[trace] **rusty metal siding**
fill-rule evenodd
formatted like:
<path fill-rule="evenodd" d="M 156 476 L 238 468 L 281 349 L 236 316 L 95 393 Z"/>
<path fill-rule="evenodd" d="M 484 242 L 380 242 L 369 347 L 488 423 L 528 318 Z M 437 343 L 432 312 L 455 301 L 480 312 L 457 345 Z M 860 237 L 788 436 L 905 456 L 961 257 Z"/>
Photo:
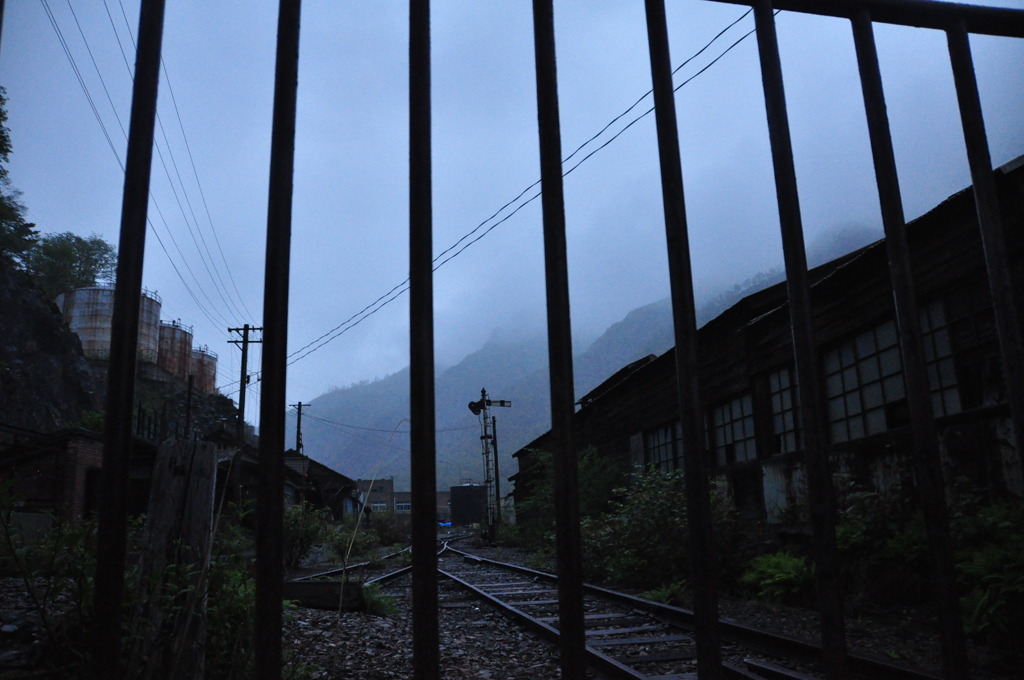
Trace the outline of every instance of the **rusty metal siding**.
<path fill-rule="evenodd" d="M 159 355 L 160 337 L 160 318 L 161 302 L 154 294 L 144 290 L 140 302 L 140 311 L 138 333 L 138 344 L 137 355 L 140 362 L 155 363 Z"/>
<path fill-rule="evenodd" d="M 193 333 L 191 326 L 186 326 L 177 321 L 161 322 L 159 330 L 159 343 L 158 366 L 180 380 L 186 380 L 191 370 Z"/>

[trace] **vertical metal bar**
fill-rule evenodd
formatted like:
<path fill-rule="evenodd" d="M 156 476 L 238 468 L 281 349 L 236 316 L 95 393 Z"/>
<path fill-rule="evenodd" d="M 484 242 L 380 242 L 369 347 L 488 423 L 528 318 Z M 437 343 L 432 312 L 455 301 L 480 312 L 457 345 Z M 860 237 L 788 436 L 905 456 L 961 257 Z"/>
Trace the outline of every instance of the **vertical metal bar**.
<path fill-rule="evenodd" d="M 410 0 L 409 81 L 410 141 L 410 381 L 412 513 L 413 643 L 414 677 L 423 680 L 440 678 L 436 541 L 436 447 L 432 259 L 431 75 L 430 18 L 429 0 Z"/>
<path fill-rule="evenodd" d="M 533 7 L 544 235 L 548 340 L 552 426 L 551 435 L 554 463 L 554 497 L 556 520 L 556 548 L 559 583 L 559 624 L 562 679 L 567 680 L 583 679 L 585 673 L 585 637 L 582 600 L 583 588 L 579 508 L 578 471 L 572 425 L 575 408 L 563 189 L 553 9 L 551 0 L 534 0 Z"/>
<path fill-rule="evenodd" d="M 698 657 L 698 676 L 703 679 L 720 678 L 722 674 L 718 608 L 719 573 L 710 499 L 709 464 L 699 390 L 695 305 L 677 124 L 664 0 L 645 0 L 661 172 L 664 213 L 675 333 L 676 376 L 678 389 L 688 513 L 690 530 L 689 547 Z"/>
<path fill-rule="evenodd" d="M 801 422 L 808 479 L 808 494 L 813 537 L 822 644 L 822 660 L 828 677 L 845 677 L 846 652 L 843 607 L 839 584 L 838 561 L 835 540 L 835 496 L 825 436 L 823 400 L 817 354 L 814 344 L 810 290 L 798 194 L 781 67 L 772 8 L 770 0 L 755 0 L 754 10 L 768 124 L 770 135 L 785 264 Z"/>
<path fill-rule="evenodd" d="M 1006 398 L 1010 408 L 1017 454 L 1024 466 L 1024 345 L 1019 321 L 999 202 L 967 32 L 962 21 L 946 32 L 973 185 L 980 232 L 992 298 L 996 329 L 1001 349 Z"/>
<path fill-rule="evenodd" d="M 144 0 L 140 7 L 137 51 L 124 185 L 116 283 L 113 308 L 101 485 L 103 499 L 99 509 L 98 547 L 95 583 L 93 668 L 95 677 L 110 678 L 120 677 L 121 614 L 123 602 L 127 520 L 127 502 L 138 335 L 151 163 L 165 0 Z"/>
<path fill-rule="evenodd" d="M 260 408 L 259 479 L 257 508 L 255 622 L 254 632 L 256 677 L 262 680 L 280 680 L 282 667 L 283 521 L 283 454 L 285 447 L 286 379 L 290 252 L 301 1 L 297 0 L 280 0 L 277 41 L 273 121 L 271 148 L 264 285 L 262 375 L 263 386 Z"/>
<path fill-rule="evenodd" d="M 870 14 L 863 8 L 852 19 L 854 41 L 860 72 L 886 241 L 896 318 L 898 325 L 913 443 L 918 497 L 925 519 L 933 584 L 941 631 L 943 660 L 947 677 L 966 677 L 969 671 L 955 578 L 947 509 L 918 309 L 900 190 Z"/>

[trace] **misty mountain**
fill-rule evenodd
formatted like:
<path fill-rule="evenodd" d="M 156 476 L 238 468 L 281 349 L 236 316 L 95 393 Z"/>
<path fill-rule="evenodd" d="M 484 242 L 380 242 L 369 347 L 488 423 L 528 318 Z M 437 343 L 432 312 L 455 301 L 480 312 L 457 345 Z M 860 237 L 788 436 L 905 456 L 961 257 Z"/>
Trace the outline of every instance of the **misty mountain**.
<path fill-rule="evenodd" d="M 546 338 L 539 337 L 523 341 L 507 341 L 495 338 L 457 364 L 436 374 L 437 478 L 440 489 L 463 482 L 481 482 L 484 475 L 479 418 L 471 413 L 467 403 L 479 399 L 483 388 L 492 400 L 512 400 L 512 408 L 492 408 L 497 421 L 500 483 L 517 470 L 510 455 L 551 427 Z M 302 438 L 306 454 L 353 478 L 394 477 L 397 489 L 409 489 L 408 462 L 409 430 L 408 368 L 382 379 L 330 391 L 303 405 Z M 664 352 L 672 346 L 671 309 L 667 299 L 632 311 L 574 358 L 577 396 L 585 394 L 623 365 L 648 354 Z M 296 412 L 289 413 L 287 441 L 293 446 Z"/>
<path fill-rule="evenodd" d="M 493 337 L 480 349 L 436 375 L 437 481 L 438 489 L 464 482 L 481 482 L 484 476 L 479 420 L 466 405 L 478 399 L 484 387 L 492 400 L 511 400 L 512 408 L 492 408 L 492 415 L 496 416 L 499 453 L 499 480 L 503 494 L 511 490 L 506 478 L 518 470 L 511 455 L 550 428 L 547 344 L 544 336 L 514 342 Z M 409 370 L 405 369 L 384 378 L 330 391 L 303 405 L 302 431 L 305 454 L 352 478 L 394 477 L 397 490 L 409 489 Z M 575 393 L 577 400 L 625 365 L 650 354 L 660 354 L 673 347 L 674 337 L 670 299 L 666 298 L 633 310 L 587 346 L 574 352 Z M 708 322 L 744 297 L 783 280 L 783 270 L 779 267 L 761 272 L 731 288 L 698 303 L 697 325 Z M 847 228 L 829 231 L 808 246 L 808 259 L 814 266 L 866 245 L 877 238 L 877 232 L 866 228 Z M 296 414 L 293 408 L 287 422 L 289 447 L 294 442 Z"/>

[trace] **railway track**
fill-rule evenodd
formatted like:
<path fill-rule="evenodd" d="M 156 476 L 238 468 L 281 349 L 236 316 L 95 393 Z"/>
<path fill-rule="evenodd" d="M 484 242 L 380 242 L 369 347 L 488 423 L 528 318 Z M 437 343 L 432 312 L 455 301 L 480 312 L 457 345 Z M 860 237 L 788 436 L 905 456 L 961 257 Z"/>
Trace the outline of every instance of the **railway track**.
<path fill-rule="evenodd" d="M 691 611 L 592 586 L 586 586 L 584 605 L 586 632 L 586 650 L 589 662 L 603 677 L 654 680 L 679 680 L 696 677 L 696 648 L 692 637 L 693 615 Z M 438 571 L 443 578 L 507 613 L 536 634 L 553 642 L 558 636 L 558 612 L 557 579 L 554 575 L 473 555 L 446 545 L 439 554 Z M 820 651 L 815 645 L 734 623 L 721 622 L 724 677 L 734 678 L 796 680 L 821 677 L 816 667 Z M 849 668 L 857 678 L 891 678 L 895 680 L 936 680 L 933 676 L 877 659 L 850 655 Z"/>

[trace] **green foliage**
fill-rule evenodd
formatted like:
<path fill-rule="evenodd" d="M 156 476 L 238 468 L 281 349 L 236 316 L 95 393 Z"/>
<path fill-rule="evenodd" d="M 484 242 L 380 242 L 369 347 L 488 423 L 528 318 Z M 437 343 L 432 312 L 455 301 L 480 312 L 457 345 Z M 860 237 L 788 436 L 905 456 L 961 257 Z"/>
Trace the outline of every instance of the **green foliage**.
<path fill-rule="evenodd" d="M 806 558 L 793 555 L 785 550 L 755 557 L 749 564 L 748 570 L 739 578 L 740 584 L 754 591 L 757 597 L 773 602 L 801 605 L 808 605 L 813 591 L 813 569 Z"/>
<path fill-rule="evenodd" d="M 664 472 L 650 469 L 634 473 L 628 486 L 614 491 L 608 512 L 596 517 L 585 518 L 582 523 L 584 563 L 588 578 L 643 588 L 659 587 L 666 583 L 685 583 L 689 580 L 690 562 L 688 549 L 689 530 L 687 516 L 685 487 L 682 471 Z M 735 515 L 727 498 L 716 489 L 713 494 L 712 505 L 716 534 L 721 559 L 719 571 L 724 581 L 733 578 L 738 569 L 734 558 L 741 553 Z"/>
<path fill-rule="evenodd" d="M 103 412 L 89 411 L 84 411 L 77 426 L 100 434 L 104 431 L 105 421 L 105 416 Z"/>
<path fill-rule="evenodd" d="M 63 667 L 64 677 L 76 677 L 76 669 L 83 668 L 86 657 L 86 633 L 93 600 L 95 565 L 95 528 L 93 524 L 61 522 L 56 517 L 49 516 L 49 528 L 32 530 L 13 512 L 18 500 L 13 490 L 13 480 L 0 481 L 0 565 L 2 572 L 20 578 L 44 630 L 49 653 L 48 660 L 55 667 Z"/>
<path fill-rule="evenodd" d="M 966 631 L 977 639 L 1008 649 L 1016 647 L 1019 643 L 1020 630 L 1024 630 L 1024 538 L 1018 535 L 1009 538 L 1005 545 L 988 544 L 958 563 L 959 576 L 966 591 L 963 602 Z"/>
<path fill-rule="evenodd" d="M 689 586 L 684 582 L 671 582 L 666 585 L 643 592 L 642 597 L 646 599 L 665 604 L 680 606 L 684 606 L 690 594 Z"/>
<path fill-rule="evenodd" d="M 522 546 L 528 549 L 548 549 L 553 545 L 554 527 L 554 485 L 553 456 L 548 450 L 530 449 L 530 467 L 520 472 L 517 483 L 529 488 L 528 499 L 516 505 L 516 529 L 504 529 L 503 538 L 513 544 Z M 622 461 L 600 455 L 594 447 L 586 447 L 579 453 L 578 468 L 578 483 L 580 498 L 580 518 L 596 517 L 607 510 L 617 488 L 626 479 L 626 471 Z"/>
<path fill-rule="evenodd" d="M 346 565 L 369 560 L 374 557 L 373 550 L 378 544 L 376 535 L 365 530 L 361 527 L 347 527 L 349 528 L 340 527 L 334 530 L 328 535 L 327 542 L 342 563 Z"/>
<path fill-rule="evenodd" d="M 72 289 L 100 284 L 113 283 L 116 267 L 117 254 L 114 247 L 96 234 L 84 238 L 71 232 L 54 234 L 47 234 L 38 239 L 32 247 L 25 252 L 22 258 L 25 269 L 32 274 L 40 288 L 53 300 L 61 293 Z"/>
<path fill-rule="evenodd" d="M 0 180 L 7 180 L 8 172 L 5 164 L 9 162 L 9 155 L 12 149 L 10 131 L 6 124 L 8 119 L 6 108 L 7 101 L 5 88 L 0 87 Z"/>
<path fill-rule="evenodd" d="M 211 556 L 207 582 L 208 595 L 206 616 L 207 639 L 205 669 L 207 678 L 230 679 L 252 677 L 254 656 L 253 641 L 255 614 L 255 580 L 253 570 L 254 539 L 243 527 L 245 518 L 251 511 L 248 504 L 240 505 L 229 503 L 229 517 L 220 517 Z"/>
<path fill-rule="evenodd" d="M 1019 502 L 986 503 L 980 496 L 966 491 L 951 506 L 953 536 L 957 546 L 956 561 L 958 579 L 963 593 L 962 603 L 966 631 L 981 642 L 1012 650 L 1019 645 L 1020 630 L 1024 630 L 1024 536 L 1020 533 L 1024 522 L 1024 506 Z"/>
<path fill-rule="evenodd" d="M 1011 648 L 1016 645 L 1020 630 L 1024 629 L 1024 537 L 1019 532 L 1024 523 L 1024 508 L 1019 501 L 993 503 L 961 480 L 954 480 L 954 491 L 949 503 L 950 529 L 956 552 L 954 565 L 961 590 L 965 627 L 969 634 L 980 642 Z M 902 500 L 897 488 L 886 496 L 872 492 L 848 493 L 842 505 L 837 532 L 837 542 L 849 596 L 854 603 L 891 604 L 927 604 L 931 590 L 923 517 L 910 503 Z"/>
<path fill-rule="evenodd" d="M 11 187 L 6 165 L 12 150 L 10 131 L 6 124 L 8 118 L 6 110 L 6 91 L 0 86 L 0 258 L 15 264 L 19 263 L 24 252 L 32 247 L 37 236 L 34 224 L 25 221 L 25 208 L 19 199 L 20 193 Z"/>
<path fill-rule="evenodd" d="M 854 491 L 846 494 L 841 503 L 836 531 L 836 537 L 845 589 L 854 604 L 865 602 L 917 604 L 927 601 L 930 582 L 920 575 L 929 573 L 923 518 L 910 502 L 904 499 L 898 488 L 884 495 L 876 492 Z"/>
<path fill-rule="evenodd" d="M 409 543 L 409 535 L 404 526 L 394 512 L 376 512 L 372 514 L 367 530 L 372 532 L 378 544 L 382 546 L 389 546 Z"/>
<path fill-rule="evenodd" d="M 367 584 L 363 586 L 363 599 L 366 613 L 382 617 L 392 617 L 398 615 L 398 608 L 394 601 L 394 597 L 383 593 L 377 584 Z"/>
<path fill-rule="evenodd" d="M 660 473 L 649 471 L 634 475 L 628 490 L 622 493 L 623 499 L 613 504 L 609 512 L 596 518 L 587 518 L 582 523 L 584 564 L 590 578 L 638 587 L 654 587 L 666 582 L 679 582 L 689 580 L 689 559 L 685 548 L 688 538 L 684 484 L 681 473 Z"/>
<path fill-rule="evenodd" d="M 286 507 L 284 513 L 284 563 L 287 569 L 297 569 L 309 555 L 314 547 L 326 538 L 328 530 L 329 509 L 324 508 L 316 509 L 304 501 L 299 504 Z"/>

